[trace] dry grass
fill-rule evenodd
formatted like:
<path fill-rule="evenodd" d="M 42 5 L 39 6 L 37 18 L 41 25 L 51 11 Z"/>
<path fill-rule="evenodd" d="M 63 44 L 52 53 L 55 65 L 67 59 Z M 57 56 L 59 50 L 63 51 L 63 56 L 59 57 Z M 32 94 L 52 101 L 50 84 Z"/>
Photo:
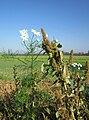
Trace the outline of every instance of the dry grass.
<path fill-rule="evenodd" d="M 9 94 L 14 90 L 15 90 L 16 87 L 14 82 L 11 82 L 7 81 L 9 82 L 5 81 L 0 81 L 0 96 L 3 96 L 8 93 Z"/>

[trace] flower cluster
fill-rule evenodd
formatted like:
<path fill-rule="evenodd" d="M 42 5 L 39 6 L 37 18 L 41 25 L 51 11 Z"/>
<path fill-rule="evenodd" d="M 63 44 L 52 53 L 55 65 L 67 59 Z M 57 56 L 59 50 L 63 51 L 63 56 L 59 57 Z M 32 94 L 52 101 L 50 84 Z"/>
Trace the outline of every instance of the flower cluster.
<path fill-rule="evenodd" d="M 78 68 L 79 71 L 82 66 L 80 63 L 74 63 L 73 62 L 72 67 L 77 68 Z"/>
<path fill-rule="evenodd" d="M 28 40 L 29 39 L 28 30 L 24 29 L 19 31 L 21 34 L 20 38 L 21 36 L 21 38 L 24 42 Z M 31 29 L 31 31 L 33 34 L 33 35 L 37 36 L 41 36 L 41 33 L 34 29 Z M 56 40 L 54 40 L 55 43 L 59 43 L 58 42 L 57 38 Z M 48 38 L 48 34 L 46 34 L 47 39 Z M 39 42 L 39 39 L 37 39 L 37 42 Z"/>
<path fill-rule="evenodd" d="M 29 39 L 28 30 L 24 29 L 19 31 L 21 34 L 20 38 L 21 37 L 23 41 L 25 41 Z M 40 36 L 40 32 L 36 31 L 38 30 L 31 29 L 31 33 L 32 31 L 33 35 Z"/>

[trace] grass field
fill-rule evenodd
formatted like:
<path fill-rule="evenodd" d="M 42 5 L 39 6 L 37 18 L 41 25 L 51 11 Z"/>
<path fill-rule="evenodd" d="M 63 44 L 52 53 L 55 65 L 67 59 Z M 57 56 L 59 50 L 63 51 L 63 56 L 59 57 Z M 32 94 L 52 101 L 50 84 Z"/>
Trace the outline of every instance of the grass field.
<path fill-rule="evenodd" d="M 4 56 L 5 57 L 1 56 L 0 57 L 0 80 L 7 81 L 13 81 L 13 67 L 14 65 L 19 66 L 20 69 L 24 64 L 24 63 L 19 60 L 24 60 L 22 61 L 26 60 L 26 59 L 30 61 L 30 60 L 29 56 L 28 58 L 25 56 L 13 56 L 15 57 L 9 56 L 10 57 Z M 89 61 L 89 56 L 74 56 L 73 61 L 74 62 L 80 63 L 84 66 L 82 67 L 85 68 L 85 64 L 88 59 Z M 36 63 L 38 71 L 39 70 L 40 72 L 40 67 L 42 63 L 47 63 L 47 56 L 39 56 Z M 70 56 L 64 56 L 64 61 L 67 62 L 69 57 Z"/>

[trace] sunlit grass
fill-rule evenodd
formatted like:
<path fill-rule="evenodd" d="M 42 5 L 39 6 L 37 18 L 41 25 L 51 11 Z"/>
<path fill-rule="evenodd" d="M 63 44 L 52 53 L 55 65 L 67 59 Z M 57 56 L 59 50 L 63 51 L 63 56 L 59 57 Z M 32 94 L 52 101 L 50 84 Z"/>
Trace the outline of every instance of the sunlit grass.
<path fill-rule="evenodd" d="M 15 57 L 9 56 L 10 57 L 4 56 L 6 57 L 0 56 L 0 80 L 9 81 L 13 81 L 13 67 L 14 65 L 18 66 L 22 66 L 25 64 L 19 60 L 22 60 L 23 61 L 27 59 L 29 63 L 30 61 L 30 57 L 28 56 L 29 57 L 25 56 L 13 56 Z M 85 67 L 84 68 L 85 65 L 87 60 L 89 60 L 89 56 L 74 56 L 73 58 L 73 62 L 81 63 L 83 66 L 84 69 Z M 46 56 L 39 56 L 36 63 L 35 62 L 36 66 L 36 68 L 40 73 L 40 67 L 42 63 L 47 63 L 47 60 L 48 56 L 44 55 Z M 67 62 L 68 62 L 68 60 L 69 56 L 64 56 L 64 61 Z M 21 74 L 21 73 L 22 72 L 18 73 Z M 35 59 L 35 56 L 34 57 Z"/>

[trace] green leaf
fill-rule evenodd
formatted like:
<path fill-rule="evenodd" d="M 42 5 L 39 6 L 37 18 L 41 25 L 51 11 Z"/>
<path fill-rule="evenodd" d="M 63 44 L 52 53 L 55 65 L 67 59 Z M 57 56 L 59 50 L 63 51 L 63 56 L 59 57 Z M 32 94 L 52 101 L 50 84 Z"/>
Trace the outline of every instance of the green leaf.
<path fill-rule="evenodd" d="M 67 84 L 71 84 L 70 80 L 67 78 L 66 77 L 66 82 Z"/>
<path fill-rule="evenodd" d="M 57 110 L 56 114 L 56 118 L 59 118 L 59 112 Z"/>
<path fill-rule="evenodd" d="M 84 91 L 84 86 L 82 85 L 79 90 L 80 91 Z"/>
<path fill-rule="evenodd" d="M 50 114 L 50 110 L 51 109 L 47 108 L 44 110 L 49 114 Z"/>

